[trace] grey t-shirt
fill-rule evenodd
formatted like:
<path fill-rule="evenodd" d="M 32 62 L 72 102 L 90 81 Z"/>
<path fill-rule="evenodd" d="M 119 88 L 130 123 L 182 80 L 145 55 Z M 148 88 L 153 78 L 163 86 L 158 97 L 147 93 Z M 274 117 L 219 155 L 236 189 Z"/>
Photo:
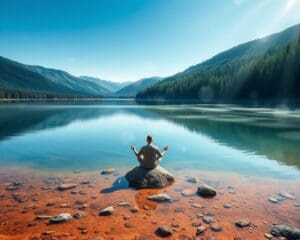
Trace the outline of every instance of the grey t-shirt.
<path fill-rule="evenodd" d="M 154 168 L 158 165 L 159 165 L 160 158 L 162 157 L 162 153 L 160 151 L 158 147 L 152 144 L 148 144 L 150 145 L 146 145 L 141 148 L 138 154 L 138 156 L 142 161 L 142 166 L 146 168 Z"/>

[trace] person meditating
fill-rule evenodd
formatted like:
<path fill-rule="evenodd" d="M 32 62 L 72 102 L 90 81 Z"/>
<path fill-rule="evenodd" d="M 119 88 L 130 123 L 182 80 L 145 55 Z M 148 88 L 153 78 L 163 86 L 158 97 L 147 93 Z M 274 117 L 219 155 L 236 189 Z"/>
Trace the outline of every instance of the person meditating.
<path fill-rule="evenodd" d="M 131 146 L 132 151 L 133 151 L 137 158 L 139 162 L 141 167 L 148 169 L 152 169 L 156 168 L 159 164 L 163 156 L 168 150 L 168 146 L 166 146 L 164 147 L 162 152 L 160 151 L 158 147 L 153 144 L 153 137 L 149 135 L 148 134 L 146 141 L 147 141 L 147 145 L 143 146 L 138 153 L 137 149 L 133 146 Z"/>

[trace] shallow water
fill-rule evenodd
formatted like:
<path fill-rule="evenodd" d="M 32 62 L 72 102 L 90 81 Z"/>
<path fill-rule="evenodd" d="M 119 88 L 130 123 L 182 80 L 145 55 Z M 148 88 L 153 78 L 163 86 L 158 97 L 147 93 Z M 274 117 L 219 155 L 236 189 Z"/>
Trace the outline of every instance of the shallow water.
<path fill-rule="evenodd" d="M 165 105 L 137 104 L 132 101 L 105 101 L 101 102 L 61 103 L 0 104 L 0 239 L 28 239 L 33 240 L 56 239 L 156 239 L 155 230 L 160 225 L 170 226 L 175 231 L 171 239 L 194 239 L 197 225 L 205 225 L 208 229 L 203 236 L 221 239 L 232 239 L 236 237 L 244 237 L 248 239 L 264 239 L 264 233 L 268 232 L 273 222 L 288 223 L 296 226 L 300 226 L 300 189 L 300 110 L 282 108 L 249 108 L 236 105 L 203 105 L 195 104 Z M 176 180 L 174 184 L 166 188 L 158 190 L 137 190 L 129 189 L 124 174 L 138 163 L 130 149 L 131 144 L 139 148 L 143 145 L 147 134 L 152 134 L 159 148 L 169 144 L 169 149 L 161 164 L 175 174 Z M 75 200 L 80 200 L 87 205 L 84 210 L 87 216 L 79 220 L 75 219 L 60 225 L 47 225 L 47 220 L 34 220 L 37 215 L 54 215 L 64 212 L 76 213 L 79 207 Z M 184 192 L 196 192 L 197 185 L 186 182 L 187 177 L 194 177 L 215 187 L 217 191 L 217 197 L 210 199 L 203 199 L 195 194 L 184 196 Z M 169 204 L 158 204 L 147 200 L 148 195 L 166 193 L 178 200 Z M 216 223 L 222 226 L 222 232 L 214 232 L 200 218 L 208 212 L 213 212 Z M 99 210 L 112 204 L 117 211 L 111 216 L 103 218 L 98 216 Z M 57 184 L 63 182 L 77 183 L 77 188 L 61 192 L 56 190 Z M 250 228 L 240 229 L 235 226 L 235 221 L 246 218 L 254 224 Z M 119 201 L 128 201 L 140 211 L 132 213 L 129 208 L 118 206 Z M 11 191 L 7 191 L 7 186 L 16 181 L 22 182 L 22 188 Z M 117 170 L 113 175 L 103 176 L 99 174 L 101 170 L 112 167 Z M 296 200 L 281 198 L 279 192 L 289 192 Z M 15 201 L 14 197 L 16 193 L 25 197 L 26 201 L 21 203 Z M 269 196 L 279 200 L 278 204 L 270 203 Z M 81 182 L 87 180 L 91 183 L 82 186 Z M 49 235 L 42 235 L 46 231 L 55 231 Z M 80 232 L 82 227 L 87 228 L 87 233 Z M 46 204 L 50 201 L 55 202 L 51 207 Z M 230 208 L 223 207 L 230 204 Z"/>

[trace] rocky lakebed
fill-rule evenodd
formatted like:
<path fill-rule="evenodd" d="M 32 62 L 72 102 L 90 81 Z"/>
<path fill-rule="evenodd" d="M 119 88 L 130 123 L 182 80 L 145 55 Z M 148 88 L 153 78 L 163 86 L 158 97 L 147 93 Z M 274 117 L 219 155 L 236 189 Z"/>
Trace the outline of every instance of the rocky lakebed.
<path fill-rule="evenodd" d="M 104 169 L 92 172 L 83 172 L 76 170 L 69 172 L 43 172 L 26 169 L 8 168 L 0 170 L 0 240 L 54 240 L 58 239 L 109 240 L 130 239 L 134 240 L 169 239 L 187 240 L 200 239 L 206 240 L 229 239 L 235 240 L 258 239 L 300 239 L 300 185 L 298 180 L 288 180 L 265 179 L 261 177 L 250 177 L 220 172 L 180 171 L 168 171 L 162 168 L 154 171 L 146 171 L 136 168 L 132 170 L 128 169 Z"/>

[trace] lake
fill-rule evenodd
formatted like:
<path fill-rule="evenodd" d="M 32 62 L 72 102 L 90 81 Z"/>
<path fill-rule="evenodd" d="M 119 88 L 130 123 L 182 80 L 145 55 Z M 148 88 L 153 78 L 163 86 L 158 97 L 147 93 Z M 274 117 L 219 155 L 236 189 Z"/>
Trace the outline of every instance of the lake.
<path fill-rule="evenodd" d="M 2 192 L 6 194 L 5 187 L 11 182 L 20 180 L 35 188 L 34 193 L 42 186 L 41 182 L 50 177 L 78 181 L 88 177 L 94 184 L 89 191 L 104 202 L 109 200 L 103 191 L 99 196 L 99 188 L 110 187 L 114 182 L 114 177 L 119 177 L 138 164 L 129 146 L 134 145 L 138 148 L 145 144 L 145 139 L 148 134 L 152 135 L 157 146 L 162 149 L 166 144 L 170 147 L 162 161 L 162 166 L 175 173 L 177 180 L 175 184 L 164 191 L 177 196 L 182 201 L 180 205 L 186 208 L 198 199 L 183 200 L 182 191 L 196 187 L 184 181 L 188 175 L 210 183 L 216 187 L 225 198 L 219 197 L 211 202 L 201 203 L 205 207 L 209 207 L 223 217 L 224 236 L 249 236 L 249 231 L 237 232 L 232 224 L 227 224 L 230 220 L 230 216 L 223 212 L 222 205 L 228 203 L 239 206 L 234 208 L 234 216 L 252 217 L 254 221 L 264 216 L 267 222 L 283 220 L 295 224 L 300 224 L 298 204 L 300 195 L 299 185 L 300 181 L 300 110 L 281 106 L 277 108 L 255 107 L 245 107 L 237 105 L 179 104 L 140 104 L 130 100 L 107 100 L 98 102 L 9 103 L 0 105 L 0 180 Z M 114 203 L 123 198 L 116 193 L 121 189 L 123 196 L 130 198 L 141 209 L 148 204 L 152 210 L 158 209 L 153 219 L 160 219 L 158 214 L 167 214 L 171 223 L 174 216 L 165 209 L 161 210 L 146 200 L 147 191 L 133 192 L 123 184 L 108 191 Z M 278 198 L 280 204 L 274 204 L 267 200 L 271 196 L 276 196 L 282 190 L 290 193 L 297 199 L 291 202 Z M 12 227 L 0 226 L 0 234 L 21 238 L 25 235 Z M 41 202 L 61 196 L 52 190 L 48 193 L 40 193 Z M 118 173 L 104 178 L 99 175 L 100 171 L 107 168 L 115 168 Z M 268 224 L 258 224 L 257 230 L 261 235 L 268 230 Z M 248 210 L 241 211 L 239 201 L 249 203 Z M 141 234 L 141 228 L 129 231 L 132 237 Z M 186 218 L 190 217 L 197 209 L 191 208 Z M 192 230 L 189 224 L 185 229 L 187 236 Z M 113 236 L 121 236 L 119 231 L 111 230 Z M 6 218 L 0 220 L 7 221 L 9 211 L 4 209 Z M 254 215 L 263 206 L 262 215 Z M 153 224 L 150 223 L 144 227 L 150 230 Z M 72 202 L 74 197 L 71 193 L 68 201 Z M 20 220 L 19 224 L 21 229 L 25 223 Z M 94 219 L 88 217 L 88 221 L 92 224 Z M 239 194 L 231 194 L 233 189 Z M 70 227 L 68 232 L 76 231 Z M 25 232 L 32 233 L 26 227 Z M 45 226 L 38 226 L 41 231 Z M 277 212 L 270 213 L 275 208 Z M 31 221 L 29 216 L 26 223 Z M 11 201 L 9 197 L 3 199 Z M 105 233 L 106 225 L 102 229 Z"/>

